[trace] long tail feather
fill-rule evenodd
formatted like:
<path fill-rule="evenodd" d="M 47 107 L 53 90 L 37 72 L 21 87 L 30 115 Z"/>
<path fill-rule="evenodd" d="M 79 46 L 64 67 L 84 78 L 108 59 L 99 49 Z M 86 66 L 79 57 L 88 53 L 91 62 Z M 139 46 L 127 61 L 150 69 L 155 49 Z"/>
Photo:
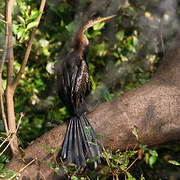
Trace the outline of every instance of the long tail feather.
<path fill-rule="evenodd" d="M 77 119 L 74 126 L 74 149 L 75 147 L 74 156 L 76 165 L 79 167 L 81 162 L 79 161 L 81 161 L 79 151 L 79 145 L 78 138 L 77 134 L 78 136 L 77 131 Z"/>
<path fill-rule="evenodd" d="M 82 123 L 85 130 L 84 132 L 87 139 L 88 146 L 91 154 L 89 157 L 90 158 L 97 158 L 99 159 L 100 154 L 99 152 L 99 148 L 95 137 L 92 135 L 94 134 L 92 130 L 92 127 L 90 126 L 88 126 L 87 120 L 88 122 L 87 118 L 84 118 L 85 115 L 82 115 L 81 122 Z M 98 165 L 96 164 L 100 161 L 98 160 L 98 162 L 95 160 L 94 161 L 94 165 L 95 169 L 97 166 Z"/>
<path fill-rule="evenodd" d="M 85 157 L 83 149 L 82 138 L 80 131 L 79 120 L 79 118 L 76 124 L 77 128 L 77 140 L 79 147 L 79 155 L 82 163 L 81 164 L 81 165 L 86 166 Z"/>
<path fill-rule="evenodd" d="M 70 125 L 72 125 L 72 121 L 70 121 L 68 127 L 68 129 L 67 129 L 64 141 L 62 150 L 61 155 L 63 159 L 66 159 L 67 157 L 67 150 L 68 146 L 69 136 L 70 130 L 72 126 Z"/>
<path fill-rule="evenodd" d="M 68 162 L 72 163 L 73 161 L 73 151 L 74 153 L 73 148 L 73 129 L 74 123 L 73 119 L 69 120 L 73 122 L 71 122 L 72 124 L 70 130 L 70 132 L 68 142 L 68 153 L 67 151 L 68 156 L 67 159 L 68 157 Z"/>
<path fill-rule="evenodd" d="M 100 152 L 99 143 L 96 138 L 96 134 L 94 130 L 89 122 L 87 118 L 83 113 L 80 117 L 72 117 L 70 120 L 67 130 L 62 149 L 61 154 L 61 155 L 63 159 L 67 159 L 67 161 L 71 163 L 75 163 L 78 167 L 82 166 L 86 167 L 86 158 L 93 159 L 94 167 L 96 168 L 98 163 L 100 163 Z"/>
<path fill-rule="evenodd" d="M 82 137 L 83 138 L 81 138 L 85 147 L 85 149 L 87 152 L 85 153 L 88 153 L 88 157 L 91 157 L 91 153 L 89 148 L 88 145 L 88 140 L 86 135 L 85 134 L 83 126 L 82 127 L 81 118 L 79 121 L 80 130 Z"/>
<path fill-rule="evenodd" d="M 99 156 L 100 158 L 100 148 L 101 144 L 100 143 L 96 138 L 96 134 L 93 128 L 85 115 L 84 114 L 81 116 L 84 116 L 84 121 L 87 127 L 90 127 L 91 131 L 92 135 L 91 133 L 93 140 L 92 142 L 94 142 L 95 148 L 94 148 L 96 152 L 96 156 L 98 157 L 98 163 L 101 163 L 100 160 Z"/>
<path fill-rule="evenodd" d="M 86 137 L 88 146 L 91 153 L 90 159 L 91 158 L 94 156 L 94 152 L 92 146 L 92 138 L 90 130 L 88 126 L 87 127 L 84 121 L 84 118 L 81 118 L 82 127 L 84 128 L 83 131 L 84 129 L 84 133 Z"/>

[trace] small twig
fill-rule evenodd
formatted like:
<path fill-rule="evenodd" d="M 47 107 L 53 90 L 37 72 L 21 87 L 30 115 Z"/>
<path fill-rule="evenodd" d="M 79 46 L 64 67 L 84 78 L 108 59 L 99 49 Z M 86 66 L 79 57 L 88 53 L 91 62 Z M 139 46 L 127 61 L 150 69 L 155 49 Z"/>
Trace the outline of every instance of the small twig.
<path fill-rule="evenodd" d="M 126 173 L 125 175 L 125 180 L 127 180 Z"/>
<path fill-rule="evenodd" d="M 113 180 L 114 180 L 114 177 L 116 177 L 116 180 L 118 180 L 117 176 L 118 178 L 118 176 L 116 172 L 112 169 L 111 163 L 107 153 L 104 147 L 102 147 L 103 150 L 106 157 L 106 161 L 108 165 L 113 176 Z"/>
<path fill-rule="evenodd" d="M 7 22 L 1 19 L 0 20 L 1 22 L 6 23 L 7 23 Z"/>
<path fill-rule="evenodd" d="M 72 176 L 75 176 L 81 168 L 82 167 L 78 167 L 77 169 L 76 167 L 76 170 L 73 174 Z"/>
<path fill-rule="evenodd" d="M 87 176 L 85 177 L 89 180 L 91 179 Z"/>
<path fill-rule="evenodd" d="M 116 180 L 119 180 L 118 175 L 119 174 L 115 174 Z"/>
<path fill-rule="evenodd" d="M 8 144 L 7 145 L 0 154 L 0 156 L 4 153 L 11 143 L 15 136 L 13 136 L 10 140 Z"/>
<path fill-rule="evenodd" d="M 4 137 L 0 137 L 0 140 L 3 141 L 6 139 Z"/>
<path fill-rule="evenodd" d="M 22 171 L 33 163 L 33 162 L 37 160 L 37 158 L 36 158 L 31 161 L 26 165 L 22 168 L 15 174 L 8 180 L 10 180 L 17 176 L 17 174 L 22 172 Z"/>
<path fill-rule="evenodd" d="M 20 118 L 19 118 L 16 130 L 15 134 L 16 133 L 17 133 L 18 130 L 21 123 L 21 121 L 24 116 L 24 115 L 21 111 L 20 116 Z"/>
<path fill-rule="evenodd" d="M 108 155 L 104 147 L 102 147 L 103 150 L 106 157 L 106 161 L 108 165 L 110 168 L 111 170 L 111 163 L 108 157 Z"/>
<path fill-rule="evenodd" d="M 133 148 L 133 151 L 136 149 L 139 144 L 138 141 Z"/>
<path fill-rule="evenodd" d="M 132 168 L 132 166 L 139 158 L 138 156 L 129 166 L 129 167 L 126 167 L 128 168 L 124 171 L 128 171 L 130 168 L 131 166 Z"/>
<path fill-rule="evenodd" d="M 5 41 L 3 53 L 2 58 L 0 69 L 0 98 L 1 110 L 2 116 L 4 127 L 7 133 L 8 133 L 8 126 L 6 117 L 5 113 L 4 104 L 3 97 L 2 82 L 2 74 L 5 60 L 7 55 L 8 45 L 8 34 L 9 36 L 8 32 L 8 28 L 6 28 L 5 37 Z"/>
<path fill-rule="evenodd" d="M 7 140 L 8 142 L 11 135 L 10 133 L 3 141 L 0 145 L 0 149 L 3 145 L 3 144 L 7 142 Z"/>
<path fill-rule="evenodd" d="M 35 33 L 37 28 L 39 24 L 39 22 L 37 26 L 37 27 L 33 28 L 33 31 L 32 29 L 30 40 L 27 47 L 24 58 L 22 62 L 21 68 L 20 68 L 19 72 L 18 72 L 16 77 L 12 84 L 13 88 L 15 89 L 17 85 L 19 80 L 24 72 L 26 65 L 28 61 L 29 57 L 33 42 L 34 36 L 35 38 Z M 41 19 L 44 8 L 46 1 L 47 0 L 41 0 L 40 10 L 39 8 L 39 10 L 41 14 L 38 16 L 37 21 L 40 22 L 40 18 Z"/>
<path fill-rule="evenodd" d="M 0 76 L 0 98 L 1 110 L 3 122 L 6 133 L 10 133 L 9 132 L 6 116 L 5 114 L 4 103 L 2 91 L 2 79 Z"/>
<path fill-rule="evenodd" d="M 44 180 L 46 180 L 46 179 L 42 172 L 40 171 L 42 170 L 39 171 Z"/>
<path fill-rule="evenodd" d="M 8 137 L 3 141 L 3 143 L 1 144 L 0 148 L 7 141 L 6 139 L 11 137 L 10 136 L 12 136 L 12 137 L 6 147 L 3 149 L 3 151 L 0 153 L 0 157 L 6 150 L 9 146 L 14 138 L 15 136 L 13 135 L 16 134 L 19 128 L 19 126 L 20 126 L 22 118 L 24 117 L 24 114 L 22 113 L 20 114 L 21 115 L 18 121 L 18 124 L 16 129 L 16 131 L 8 135 Z M 5 140 L 6 140 L 6 141 Z"/>

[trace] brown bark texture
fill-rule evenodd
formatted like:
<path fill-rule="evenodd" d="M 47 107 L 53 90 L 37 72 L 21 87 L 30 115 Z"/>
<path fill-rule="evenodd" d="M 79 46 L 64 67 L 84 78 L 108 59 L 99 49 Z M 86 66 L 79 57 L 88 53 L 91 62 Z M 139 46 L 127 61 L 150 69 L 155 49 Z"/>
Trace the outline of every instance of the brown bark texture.
<path fill-rule="evenodd" d="M 14 102 L 13 98 L 14 94 L 14 90 L 12 86 L 13 79 L 14 73 L 13 67 L 14 61 L 13 43 L 12 38 L 12 16 L 13 6 L 16 1 L 17 0 L 10 0 L 6 2 L 6 23 L 7 21 L 6 29 L 6 33 L 8 33 L 8 44 L 7 65 L 7 79 L 6 94 L 5 92 L 6 98 L 7 115 L 8 123 L 8 132 L 13 134 L 12 137 L 13 138 L 10 144 L 11 150 L 14 155 L 17 155 L 18 153 L 18 146 L 17 137 L 15 133 L 16 129 L 16 125 L 14 107 Z"/>
<path fill-rule="evenodd" d="M 104 146 L 114 150 L 118 149 L 123 150 L 134 147 L 137 142 L 135 137 L 132 133 L 133 128 L 136 128 L 141 144 L 154 145 L 166 142 L 180 139 L 180 44 L 178 39 L 175 43 L 171 44 L 171 47 L 161 62 L 157 71 L 152 79 L 141 87 L 132 90 L 119 97 L 113 99 L 105 103 L 98 106 L 95 111 L 89 114 L 88 117 L 96 132 L 104 138 L 100 139 Z M 28 164 L 32 159 L 37 158 L 36 161 L 24 169 L 21 173 L 21 177 L 25 179 L 52 179 L 53 172 L 46 164 L 46 162 L 50 162 L 54 160 L 53 156 L 40 145 L 44 145 L 53 148 L 61 147 L 63 141 L 66 129 L 66 124 L 64 123 L 48 132 L 38 139 L 25 150 L 25 155 L 24 159 Z M 21 159 L 21 158 L 14 159 L 7 165 L 6 169 L 10 169 L 18 171 L 25 166 Z"/>

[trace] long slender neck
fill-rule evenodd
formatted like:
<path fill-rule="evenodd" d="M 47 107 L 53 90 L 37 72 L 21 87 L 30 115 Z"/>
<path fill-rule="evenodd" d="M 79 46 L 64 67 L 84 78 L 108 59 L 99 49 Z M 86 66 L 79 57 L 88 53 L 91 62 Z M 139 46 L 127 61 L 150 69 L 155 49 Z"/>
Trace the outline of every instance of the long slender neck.
<path fill-rule="evenodd" d="M 77 33 L 75 39 L 75 48 L 78 52 L 79 51 L 80 54 L 84 55 L 84 53 L 86 53 L 88 48 L 89 42 L 87 38 L 84 33 L 86 29 L 84 28 L 80 28 L 80 29 Z"/>
<path fill-rule="evenodd" d="M 113 16 L 109 16 L 104 18 L 98 18 L 92 19 L 82 25 L 76 35 L 75 40 L 75 47 L 78 51 L 83 52 L 86 50 L 89 44 L 89 42 L 87 38 L 84 34 L 85 31 L 89 28 L 95 25 L 100 22 L 106 21 L 106 20 L 110 19 L 116 15 L 111 15 Z"/>

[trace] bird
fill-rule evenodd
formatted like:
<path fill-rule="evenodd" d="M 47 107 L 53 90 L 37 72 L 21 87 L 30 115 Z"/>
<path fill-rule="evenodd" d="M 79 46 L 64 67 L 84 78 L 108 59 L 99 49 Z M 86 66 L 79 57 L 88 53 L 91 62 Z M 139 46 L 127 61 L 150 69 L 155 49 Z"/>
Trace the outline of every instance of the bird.
<path fill-rule="evenodd" d="M 86 22 L 81 25 L 75 36 L 74 41 L 74 50 L 66 55 L 63 60 L 59 61 L 55 64 L 55 71 L 57 75 L 57 84 L 58 94 L 63 103 L 66 107 L 71 116 L 69 122 L 66 132 L 62 147 L 59 153 L 63 161 L 70 163 L 76 164 L 77 167 L 87 167 L 87 159 L 93 159 L 94 169 L 101 163 L 100 157 L 101 143 L 96 139 L 96 134 L 87 117 L 85 113 L 89 111 L 86 104 L 86 99 L 91 91 L 91 83 L 89 69 L 86 59 L 89 43 L 88 39 L 85 34 L 88 29 L 93 26 L 100 22 L 106 21 L 114 17 L 116 15 L 112 15 L 112 16 L 93 18 Z"/>

